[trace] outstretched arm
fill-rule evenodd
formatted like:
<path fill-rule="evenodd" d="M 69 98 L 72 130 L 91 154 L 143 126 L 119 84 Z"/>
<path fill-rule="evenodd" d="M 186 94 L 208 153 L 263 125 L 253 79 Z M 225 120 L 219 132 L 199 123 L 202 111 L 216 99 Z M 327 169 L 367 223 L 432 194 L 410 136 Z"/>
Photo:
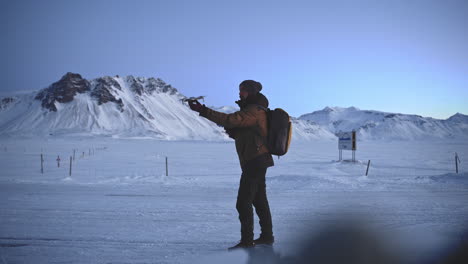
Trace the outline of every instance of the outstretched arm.
<path fill-rule="evenodd" d="M 200 115 L 208 119 L 213 122 L 226 128 L 245 127 L 254 126 L 257 122 L 255 115 L 250 111 L 248 109 L 235 112 L 231 114 L 227 114 L 216 111 L 206 107 L 206 106 L 202 105 L 196 101 L 188 102 L 191 109 L 200 113 Z"/>
<path fill-rule="evenodd" d="M 205 107 L 204 111 L 200 111 L 200 115 L 208 119 L 213 122 L 226 128 L 247 127 L 256 125 L 256 117 L 252 112 L 245 110 L 238 111 L 234 113 L 228 114 L 222 113 Z"/>

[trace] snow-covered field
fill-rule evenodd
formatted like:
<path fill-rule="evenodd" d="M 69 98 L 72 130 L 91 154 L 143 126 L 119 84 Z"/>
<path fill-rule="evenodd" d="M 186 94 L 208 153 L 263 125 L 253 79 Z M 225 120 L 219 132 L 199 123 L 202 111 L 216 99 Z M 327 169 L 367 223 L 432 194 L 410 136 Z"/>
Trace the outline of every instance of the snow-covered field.
<path fill-rule="evenodd" d="M 235 207 L 240 172 L 233 142 L 179 141 L 159 141 L 147 139 L 117 139 L 101 137 L 84 138 L 15 139 L 0 139 L 0 263 L 230 263 L 247 263 L 253 254 L 245 251 L 228 252 L 224 250 L 239 240 L 240 228 Z M 440 255 L 463 237 L 468 228 L 468 173 L 466 167 L 468 152 L 468 141 L 440 141 L 436 142 L 410 141 L 380 142 L 372 141 L 358 142 L 357 163 L 338 162 L 337 142 L 332 140 L 310 141 L 293 141 L 289 154 L 276 160 L 276 166 L 267 171 L 267 185 L 276 240 L 271 256 L 284 260 L 299 253 L 302 240 L 312 237 L 325 227 L 338 223 L 359 222 L 361 227 L 374 234 L 390 253 L 405 262 L 420 263 Z M 459 174 L 455 174 L 454 152 L 459 154 L 461 161 Z M 71 177 L 69 175 L 69 160 L 76 148 Z M 44 153 L 44 173 L 41 174 L 40 153 Z M 365 176 L 367 161 L 371 160 L 369 176 Z M 59 169 L 56 161 L 58 154 L 62 160 Z M 351 158 L 351 152 L 344 152 L 344 158 Z M 166 177 L 166 156 L 170 175 Z M 255 230 L 258 235 L 259 226 L 256 222 Z"/>

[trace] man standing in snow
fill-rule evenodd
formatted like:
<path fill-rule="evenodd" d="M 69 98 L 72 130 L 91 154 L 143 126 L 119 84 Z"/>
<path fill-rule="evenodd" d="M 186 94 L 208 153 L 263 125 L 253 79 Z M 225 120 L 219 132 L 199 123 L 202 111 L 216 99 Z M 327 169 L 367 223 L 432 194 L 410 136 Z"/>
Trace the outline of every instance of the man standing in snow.
<path fill-rule="evenodd" d="M 267 115 L 264 109 L 268 107 L 268 99 L 261 93 L 262 87 L 261 83 L 251 80 L 246 80 L 239 84 L 239 92 L 240 100 L 235 102 L 240 106 L 240 111 L 230 114 L 221 113 L 208 108 L 197 101 L 189 101 L 189 105 L 191 109 L 197 112 L 202 116 L 224 127 L 229 136 L 234 139 L 242 170 L 236 206 L 241 224 L 241 241 L 236 245 L 229 248 L 230 250 L 240 248 L 248 248 L 253 247 L 257 244 L 274 244 L 274 239 L 272 228 L 272 223 L 269 205 L 266 194 L 266 190 L 265 177 L 267 168 L 274 165 L 272 157 L 265 143 L 267 135 Z M 253 230 L 254 226 L 252 204 L 258 216 L 261 229 L 261 236 L 257 239 L 253 241 L 254 235 Z"/>

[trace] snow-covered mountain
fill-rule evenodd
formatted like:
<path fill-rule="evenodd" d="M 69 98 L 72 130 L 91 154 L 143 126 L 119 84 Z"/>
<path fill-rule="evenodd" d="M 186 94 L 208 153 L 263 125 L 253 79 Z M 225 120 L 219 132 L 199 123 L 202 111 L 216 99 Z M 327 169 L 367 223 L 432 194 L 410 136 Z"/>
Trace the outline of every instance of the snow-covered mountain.
<path fill-rule="evenodd" d="M 193 112 L 180 100 L 186 97 L 173 87 L 160 79 L 125 76 L 104 77 L 88 80 L 75 73 L 67 73 L 60 80 L 41 90 L 7 97 L 0 98 L 0 136 L 101 135 L 119 137 L 148 137 L 169 140 L 230 140 L 222 128 Z M 292 118 L 293 126 L 293 140 L 328 139 L 336 139 L 335 132 L 357 130 L 360 139 L 412 139 L 461 137 L 468 138 L 468 115 L 457 114 L 445 120 L 441 120 L 412 115 L 360 110 L 354 107 L 347 108 L 327 107 L 325 109 L 304 115 L 298 118 Z M 212 109 L 227 113 L 238 111 L 236 106 L 224 106 Z"/>
<path fill-rule="evenodd" d="M 349 131 L 356 130 L 358 134 L 358 139 L 404 139 L 402 140 L 433 138 L 468 138 L 468 116 L 458 113 L 451 117 L 445 120 L 436 119 L 417 115 L 412 115 L 365 110 L 361 110 L 355 107 L 344 108 L 338 107 L 327 107 L 322 110 L 300 116 L 299 119 L 313 122 L 325 128 L 332 133 L 336 133 L 342 131 Z"/>
<path fill-rule="evenodd" d="M 74 73 L 67 73 L 58 81 L 42 90 L 0 99 L 0 136 L 31 136 L 82 135 L 101 135 L 119 137 L 149 137 L 168 140 L 230 140 L 222 128 L 193 112 L 180 100 L 186 97 L 160 79 L 135 77 L 131 76 L 122 77 L 118 76 L 112 77 L 107 76 L 91 80 L 87 80 Z M 312 122 L 293 119 L 293 139 L 299 139 L 336 138 L 333 134 Z M 240 110 L 236 106 L 211 107 L 218 111 L 230 113 Z"/>
<path fill-rule="evenodd" d="M 27 94 L 4 98 L 0 100 L 0 134 L 5 136 L 12 135 L 40 136 L 65 134 L 70 135 L 108 135 L 126 137 L 149 137 L 172 140 L 179 139 L 221 140 L 228 139 L 222 128 L 205 119 L 200 117 L 180 100 L 186 97 L 160 79 L 128 76 L 124 77 L 111 77 L 107 76 L 89 81 L 83 78 L 79 74 L 67 73 L 59 81 L 40 91 Z"/>

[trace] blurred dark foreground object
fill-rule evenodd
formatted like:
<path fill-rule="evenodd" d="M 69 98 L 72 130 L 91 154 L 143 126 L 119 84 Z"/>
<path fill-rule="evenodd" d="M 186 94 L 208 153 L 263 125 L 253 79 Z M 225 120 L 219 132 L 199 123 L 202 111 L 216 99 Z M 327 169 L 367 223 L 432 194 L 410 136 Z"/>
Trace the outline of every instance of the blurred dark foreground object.
<path fill-rule="evenodd" d="M 439 264 L 467 264 L 468 262 L 468 229 L 467 231 L 463 233 L 463 235 L 460 240 L 455 243 L 451 246 L 444 252 L 446 252 L 440 259 L 432 262 L 430 263 Z"/>
<path fill-rule="evenodd" d="M 459 241 L 455 245 L 451 245 L 446 251 L 441 250 L 445 254 L 435 254 L 439 257 L 430 257 L 416 261 L 407 259 L 400 255 L 396 248 L 392 247 L 384 236 L 378 233 L 365 228 L 366 224 L 354 222 L 343 224 L 336 224 L 320 229 L 319 232 L 304 241 L 297 254 L 289 256 L 282 256 L 271 247 L 258 247 L 248 250 L 249 257 L 248 264 L 270 263 L 273 264 L 294 263 L 301 264 L 309 263 L 318 264 L 344 264 L 391 264 L 405 263 L 432 264 L 468 264 L 468 233 Z"/>
<path fill-rule="evenodd" d="M 362 264 L 387 264 L 401 263 L 399 259 L 388 251 L 382 240 L 375 234 L 366 229 L 362 225 L 354 224 L 349 225 L 339 225 L 327 227 L 321 231 L 309 241 L 305 241 L 304 246 L 296 261 L 293 260 L 291 263 L 333 263 Z"/>

